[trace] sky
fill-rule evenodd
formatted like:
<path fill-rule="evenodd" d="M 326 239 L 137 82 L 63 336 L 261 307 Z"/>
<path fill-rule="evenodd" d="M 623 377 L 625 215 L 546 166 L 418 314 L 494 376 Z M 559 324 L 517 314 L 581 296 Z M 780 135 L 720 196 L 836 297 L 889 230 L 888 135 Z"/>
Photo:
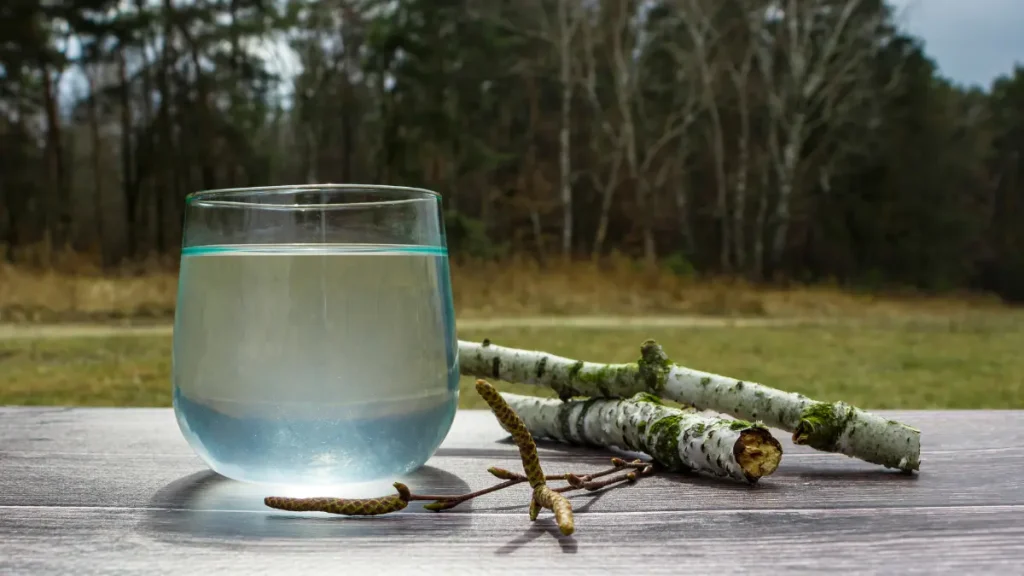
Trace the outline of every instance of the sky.
<path fill-rule="evenodd" d="M 1011 73 L 1015 63 L 1024 66 L 1024 0 L 889 0 L 900 12 L 900 19 L 905 29 L 924 41 L 926 53 L 935 61 L 941 74 L 957 83 L 988 88 L 995 77 Z"/>

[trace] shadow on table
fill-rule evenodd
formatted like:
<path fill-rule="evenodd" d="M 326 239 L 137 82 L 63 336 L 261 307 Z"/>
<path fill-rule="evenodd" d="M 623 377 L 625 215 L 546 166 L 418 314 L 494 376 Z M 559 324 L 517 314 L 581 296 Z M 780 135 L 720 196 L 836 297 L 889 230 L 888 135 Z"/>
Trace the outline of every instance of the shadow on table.
<path fill-rule="evenodd" d="M 548 452 L 580 459 L 596 459 L 608 462 L 612 456 L 616 456 L 629 460 L 636 458 L 650 459 L 641 453 L 622 450 L 570 444 L 546 439 L 535 439 L 535 443 L 539 451 Z M 495 442 L 494 444 L 516 448 L 515 444 L 509 437 Z"/>
<path fill-rule="evenodd" d="M 910 485 L 918 481 L 919 475 L 906 473 L 835 454 L 800 454 L 800 456 L 814 456 L 814 465 L 803 458 L 783 462 L 775 473 L 753 484 L 717 478 L 709 475 L 683 471 L 677 472 L 657 472 L 653 478 L 639 480 L 649 487 L 651 483 L 664 483 L 682 488 L 692 495 L 712 490 L 717 494 L 730 493 L 730 498 L 755 499 L 761 500 L 768 497 L 774 500 L 785 499 L 794 488 L 805 492 L 807 484 L 815 484 L 817 491 L 842 487 L 872 489 Z M 546 472 L 562 472 L 567 465 L 575 472 L 589 472 L 610 456 L 617 456 L 627 459 L 638 458 L 649 460 L 648 456 L 638 453 L 573 445 L 547 440 L 536 440 L 537 447 L 549 455 L 540 454 Z M 596 492 L 573 492 L 565 494 L 573 501 L 574 510 L 585 513 L 609 491 L 625 491 L 631 489 L 629 485 L 608 487 Z M 504 438 L 494 444 L 514 446 L 510 438 Z M 510 511 L 518 507 L 506 506 L 492 509 L 496 511 Z M 581 464 L 578 471 L 574 463 Z"/>
<path fill-rule="evenodd" d="M 573 536 L 566 536 L 562 534 L 557 526 L 553 523 L 537 523 L 532 525 L 519 536 L 510 541 L 495 551 L 495 554 L 500 556 L 513 554 L 537 539 L 542 537 L 555 539 L 560 547 L 563 553 L 574 554 L 578 552 L 578 546 L 577 542 Z"/>
<path fill-rule="evenodd" d="M 193 539 L 218 541 L 226 545 L 235 545 L 245 540 L 296 539 L 388 538 L 438 529 L 448 531 L 471 522 L 469 515 L 452 512 L 440 514 L 424 510 L 417 501 L 398 514 L 373 517 L 349 517 L 320 513 L 305 513 L 281 511 L 266 507 L 262 500 L 269 495 L 293 496 L 273 488 L 234 481 L 210 471 L 203 471 L 186 476 L 166 485 L 150 499 L 146 518 L 140 523 L 139 530 L 148 536 L 182 545 Z M 468 485 L 457 476 L 433 467 L 426 467 L 397 479 L 420 493 L 461 494 L 469 491 Z M 395 493 L 391 481 L 360 485 L 356 491 L 337 495 L 351 497 L 369 497 Z M 409 522 L 409 514 L 420 518 L 431 515 L 427 520 L 435 529 L 420 521 Z M 304 496 L 336 495 L 315 493 L 297 494 Z"/>
<path fill-rule="evenodd" d="M 764 481 L 781 477 L 798 477 L 805 480 L 841 481 L 846 482 L 851 481 L 869 483 L 892 483 L 913 482 L 917 480 L 919 474 L 909 474 L 893 469 L 834 454 L 816 453 L 799 455 L 831 458 L 818 466 L 807 465 L 803 460 L 787 460 L 783 455 L 783 462 L 773 476 L 765 477 Z M 535 440 L 538 449 L 555 454 L 560 458 L 570 458 L 590 465 L 594 459 L 606 461 L 613 456 L 629 460 L 636 458 L 650 460 L 649 456 L 636 452 L 574 445 L 550 440 Z M 741 482 L 731 483 L 710 476 L 686 472 L 659 474 L 676 482 L 719 487 L 732 485 L 733 489 L 746 490 L 759 485 L 749 485 Z M 495 444 L 516 447 L 510 437 L 495 442 Z"/>

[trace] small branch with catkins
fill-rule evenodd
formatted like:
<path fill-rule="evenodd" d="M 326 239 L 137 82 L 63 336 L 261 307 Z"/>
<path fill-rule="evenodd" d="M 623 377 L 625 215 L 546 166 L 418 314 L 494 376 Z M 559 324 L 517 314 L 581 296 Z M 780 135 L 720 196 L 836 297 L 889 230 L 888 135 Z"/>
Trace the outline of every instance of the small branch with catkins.
<path fill-rule="evenodd" d="M 397 494 L 378 498 L 352 499 L 323 497 L 303 498 L 268 497 L 263 501 L 268 507 L 290 511 L 324 512 L 343 515 L 370 516 L 392 513 L 405 509 L 410 501 L 428 501 L 424 508 L 438 512 L 450 509 L 472 499 L 523 483 L 529 483 L 533 490 L 530 505 L 530 519 L 535 520 L 542 508 L 551 509 L 563 535 L 571 535 L 575 530 L 572 508 L 564 493 L 577 490 L 593 491 L 636 481 L 639 477 L 652 474 L 655 468 L 651 463 L 638 460 L 628 462 L 620 458 L 611 458 L 612 468 L 595 473 L 545 475 L 541 467 L 535 443 L 524 422 L 509 406 L 495 388 L 484 380 L 477 380 L 476 390 L 485 400 L 503 428 L 511 435 L 519 450 L 525 474 L 494 467 L 487 471 L 503 482 L 481 490 L 461 495 L 429 495 L 413 493 L 405 484 L 395 482 Z M 547 481 L 565 481 L 567 486 L 549 488 Z"/>

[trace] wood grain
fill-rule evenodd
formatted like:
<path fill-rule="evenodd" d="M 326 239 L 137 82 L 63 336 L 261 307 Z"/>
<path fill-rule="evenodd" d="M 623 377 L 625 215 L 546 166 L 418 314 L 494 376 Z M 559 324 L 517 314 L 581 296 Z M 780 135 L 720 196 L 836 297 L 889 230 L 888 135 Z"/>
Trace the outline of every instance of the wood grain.
<path fill-rule="evenodd" d="M 0 408 L 0 574 L 96 573 L 195 573 L 212 569 L 251 574 L 303 572 L 328 567 L 389 573 L 477 572 L 520 573 L 557 569 L 565 572 L 638 573 L 823 571 L 830 570 L 900 573 L 970 573 L 1019 570 L 1024 553 L 1024 412 L 891 412 L 892 417 L 922 428 L 922 472 L 911 477 L 847 458 L 796 447 L 779 431 L 786 455 L 777 473 L 752 487 L 701 477 L 674 475 L 645 479 L 633 486 L 573 497 L 578 533 L 571 539 L 561 538 L 547 513 L 531 525 L 526 514 L 529 490 L 524 486 L 500 492 L 439 515 L 412 506 L 400 515 L 370 519 L 294 515 L 265 508 L 263 488 L 229 481 L 209 472 L 182 439 L 169 409 Z M 491 464 L 518 470 L 516 450 L 488 412 L 461 411 L 445 443 L 426 467 L 402 480 L 421 492 L 458 493 L 495 483 L 485 470 Z M 539 444 L 546 471 L 594 471 L 607 465 L 608 453 L 547 443 Z"/>

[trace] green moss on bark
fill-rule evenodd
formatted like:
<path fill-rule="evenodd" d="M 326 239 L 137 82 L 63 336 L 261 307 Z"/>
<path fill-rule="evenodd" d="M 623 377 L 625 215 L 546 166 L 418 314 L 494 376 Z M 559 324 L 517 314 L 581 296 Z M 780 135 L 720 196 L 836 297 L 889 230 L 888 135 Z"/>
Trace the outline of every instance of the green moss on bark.
<path fill-rule="evenodd" d="M 641 392 L 634 395 L 631 399 L 632 401 L 640 403 L 647 403 L 654 404 L 660 406 L 665 405 L 660 398 L 652 394 L 645 392 Z"/>
<path fill-rule="evenodd" d="M 745 420 L 736 419 L 730 423 L 729 428 L 734 431 L 740 431 L 751 427 L 754 425 L 750 422 Z"/>
<path fill-rule="evenodd" d="M 677 415 L 670 415 L 658 419 L 651 423 L 648 430 L 648 437 L 655 441 L 654 456 L 660 461 L 673 469 L 678 469 L 684 467 L 679 454 L 678 441 L 681 431 L 680 423 L 683 416 Z"/>
<path fill-rule="evenodd" d="M 792 436 L 795 444 L 807 445 L 822 451 L 835 451 L 836 444 L 847 423 L 854 415 L 852 407 L 840 402 L 832 403 L 817 402 L 810 405 L 800 414 L 800 421 Z"/>
<path fill-rule="evenodd" d="M 600 395 L 605 398 L 616 397 L 620 395 L 614 393 L 608 383 L 628 381 L 634 381 L 639 370 L 638 366 L 633 364 L 619 364 L 605 365 L 594 371 L 582 371 L 582 362 L 577 369 L 575 365 L 570 369 L 570 377 L 574 378 L 591 390 L 596 388 Z"/>
<path fill-rule="evenodd" d="M 636 365 L 647 391 L 660 396 L 667 382 L 670 371 L 673 364 L 659 344 L 653 340 L 646 340 L 641 347 L 641 356 L 637 361 Z"/>

